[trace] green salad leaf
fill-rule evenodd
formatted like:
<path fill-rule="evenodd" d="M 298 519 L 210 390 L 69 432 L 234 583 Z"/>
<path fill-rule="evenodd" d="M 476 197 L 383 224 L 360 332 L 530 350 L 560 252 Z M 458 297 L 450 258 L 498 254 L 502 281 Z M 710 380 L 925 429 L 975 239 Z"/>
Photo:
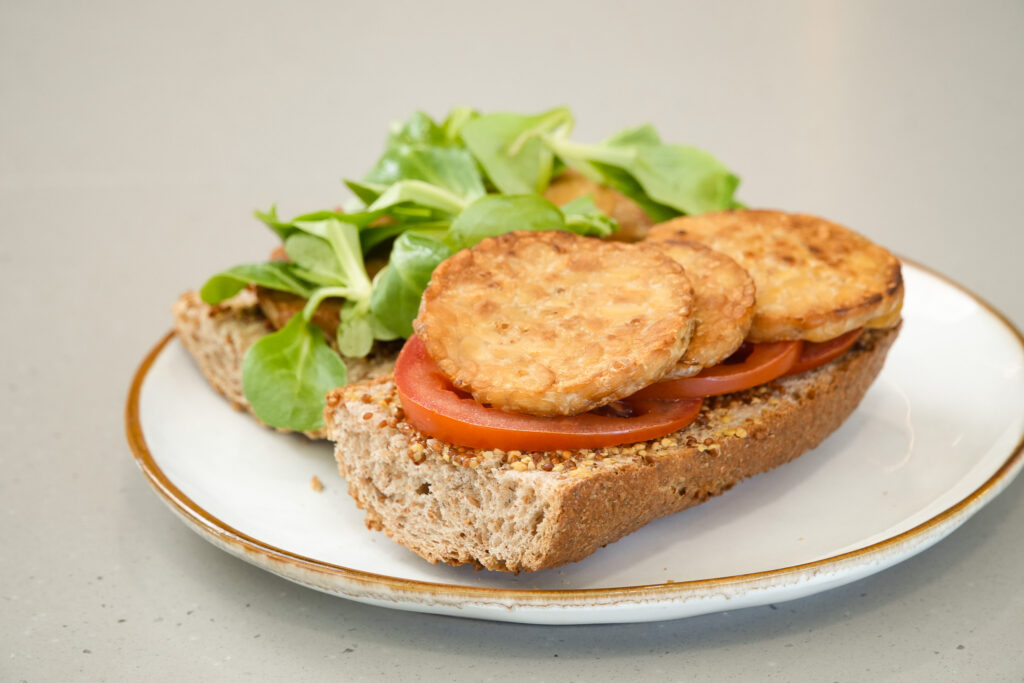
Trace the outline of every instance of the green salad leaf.
<path fill-rule="evenodd" d="M 503 194 L 519 194 L 542 193 L 552 177 L 554 154 L 543 142 L 543 136 L 556 131 L 569 131 L 573 126 L 573 117 L 567 108 L 560 107 L 538 115 L 531 116 L 509 113 L 498 113 L 479 116 L 462 124 L 460 134 L 468 149 L 484 169 L 494 186 Z"/>
<path fill-rule="evenodd" d="M 347 369 L 339 356 L 326 344 L 321 330 L 312 324 L 302 315 L 295 315 L 283 328 L 258 340 L 246 353 L 242 366 L 243 390 L 256 416 L 268 425 L 302 431 L 316 430 L 323 426 L 324 395 L 332 389 L 347 382 Z"/>
<path fill-rule="evenodd" d="M 343 182 L 365 206 L 369 206 L 387 189 L 387 185 L 363 181 L 356 181 L 347 179 Z"/>
<path fill-rule="evenodd" d="M 358 302 L 354 301 L 346 301 L 342 306 L 337 334 L 337 344 L 339 352 L 343 355 L 349 357 L 364 357 L 370 352 L 375 336 L 374 323 L 368 300 Z"/>
<path fill-rule="evenodd" d="M 328 209 L 281 220 L 275 206 L 254 215 L 278 236 L 290 261 L 236 266 L 210 277 L 200 292 L 204 302 L 223 302 L 251 284 L 285 292 L 307 299 L 302 313 L 249 348 L 243 363 L 243 389 L 257 416 L 271 426 L 306 431 L 321 427 L 325 392 L 347 379 L 342 357 L 360 357 L 369 353 L 375 342 L 410 336 L 422 295 L 436 266 L 457 251 L 512 230 L 565 230 L 584 235 L 607 237 L 619 226 L 599 210 L 591 197 L 580 197 L 559 208 L 542 196 L 553 176 L 568 167 L 635 200 L 655 222 L 681 215 L 738 207 L 734 194 L 739 180 L 712 156 L 694 147 L 666 144 L 651 125 L 625 129 L 594 145 L 569 140 L 575 119 L 563 106 L 538 114 L 480 113 L 470 107 L 456 107 L 439 123 L 422 111 L 389 128 L 383 152 L 361 180 L 344 180 L 355 197 L 345 204 L 346 211 Z M 342 298 L 336 338 L 328 341 L 311 320 L 319 304 L 327 298 Z M 364 260 L 387 256 L 388 264 L 370 281 Z"/>
<path fill-rule="evenodd" d="M 238 294 L 245 286 L 252 284 L 280 291 L 288 292 L 306 298 L 312 293 L 310 287 L 296 276 L 294 266 L 288 263 L 271 261 L 266 263 L 239 265 L 212 276 L 199 291 L 203 301 L 209 304 L 217 304 Z"/>
<path fill-rule="evenodd" d="M 385 190 L 368 209 L 369 212 L 388 209 L 403 203 L 410 203 L 452 214 L 456 214 L 466 207 L 466 202 L 463 198 L 442 187 L 417 179 L 410 179 L 396 182 Z"/>
<path fill-rule="evenodd" d="M 516 230 L 565 230 L 565 221 L 562 214 L 553 203 L 536 194 L 517 195 L 488 195 L 477 200 L 455 218 L 448 232 L 446 243 L 455 251 L 470 247 L 484 239 Z"/>
<path fill-rule="evenodd" d="M 485 191 L 481 175 L 472 155 L 465 148 L 451 147 L 418 147 L 404 145 L 385 153 L 374 170 L 364 178 L 364 182 L 374 186 L 389 186 L 404 180 L 419 180 L 449 191 L 460 198 L 470 200 L 483 195 Z"/>
<path fill-rule="evenodd" d="M 412 322 L 418 311 L 421 297 L 436 266 L 451 255 L 452 251 L 443 243 L 430 237 L 407 232 L 396 239 L 392 250 L 389 264 L 383 269 L 376 280 L 370 302 L 371 312 L 384 326 L 399 336 L 407 338 L 412 335 Z"/>
<path fill-rule="evenodd" d="M 545 136 L 545 142 L 567 165 L 595 169 L 603 175 L 601 168 L 614 168 L 626 174 L 635 181 L 649 200 L 687 214 L 695 214 L 733 208 L 735 191 L 740 180 L 710 154 L 694 147 L 661 143 L 650 126 L 625 131 L 603 143 L 590 145 L 573 142 L 563 137 Z M 627 185 L 621 175 L 619 184 Z"/>
<path fill-rule="evenodd" d="M 461 131 L 465 124 L 478 117 L 479 113 L 473 108 L 464 106 L 460 106 L 452 109 L 441 127 L 446 140 L 453 144 L 457 144 L 461 136 Z"/>
<path fill-rule="evenodd" d="M 394 127 L 389 135 L 384 152 L 359 185 L 348 184 L 368 205 L 374 203 L 386 188 L 405 180 L 418 180 L 446 190 L 464 200 L 471 200 L 483 195 L 485 190 L 479 169 L 471 153 L 452 135 L 467 114 L 462 113 L 439 126 L 424 112 L 416 112 L 406 123 Z M 367 201 L 374 190 L 377 196 Z"/>
<path fill-rule="evenodd" d="M 293 225 L 301 232 L 292 233 L 285 241 L 285 249 L 288 254 L 309 278 L 322 285 L 342 290 L 334 295 L 356 300 L 368 299 L 372 285 L 365 269 L 357 228 L 334 217 L 316 221 L 293 221 Z"/>
<path fill-rule="evenodd" d="M 559 207 L 564 217 L 566 230 L 586 236 L 605 237 L 609 236 L 619 228 L 617 221 L 602 212 L 595 204 L 592 196 L 586 194 Z"/>

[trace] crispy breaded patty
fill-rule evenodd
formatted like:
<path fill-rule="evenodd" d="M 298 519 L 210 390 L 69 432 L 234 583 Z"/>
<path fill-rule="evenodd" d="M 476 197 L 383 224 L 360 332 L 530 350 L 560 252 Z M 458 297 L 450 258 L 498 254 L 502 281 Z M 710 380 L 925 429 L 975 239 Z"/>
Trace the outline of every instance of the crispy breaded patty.
<path fill-rule="evenodd" d="M 691 376 L 728 358 L 743 342 L 749 332 L 755 309 L 755 285 L 749 274 L 731 258 L 700 243 L 691 241 L 666 240 L 657 242 L 664 251 L 684 267 L 694 291 L 694 315 L 696 326 L 690 342 L 681 360 L 665 375 L 664 380 Z"/>
<path fill-rule="evenodd" d="M 756 309 L 748 341 L 763 342 L 790 339 L 825 341 L 860 327 L 888 327 L 898 322 L 903 296 L 903 286 L 899 261 L 886 250 L 847 228 L 819 217 L 766 210 L 744 210 L 714 213 L 677 218 L 654 227 L 649 234 L 650 240 L 689 239 L 701 242 L 732 257 L 752 275 L 756 288 Z"/>
<path fill-rule="evenodd" d="M 555 177 L 543 195 L 558 206 L 588 195 L 592 196 L 595 204 L 601 211 L 616 220 L 621 228 L 608 238 L 623 241 L 637 241 L 644 238 L 653 223 L 646 213 L 636 202 L 614 189 L 600 185 L 574 170 L 569 169 Z"/>
<path fill-rule="evenodd" d="M 629 395 L 661 378 L 680 359 L 692 334 L 692 289 L 683 267 L 652 245 L 608 242 L 561 232 L 534 232 L 520 231 L 485 240 L 470 249 L 459 252 L 438 266 L 424 294 L 414 328 L 426 345 L 427 351 L 457 388 L 471 393 L 478 402 L 511 411 L 544 416 L 579 414 Z"/>

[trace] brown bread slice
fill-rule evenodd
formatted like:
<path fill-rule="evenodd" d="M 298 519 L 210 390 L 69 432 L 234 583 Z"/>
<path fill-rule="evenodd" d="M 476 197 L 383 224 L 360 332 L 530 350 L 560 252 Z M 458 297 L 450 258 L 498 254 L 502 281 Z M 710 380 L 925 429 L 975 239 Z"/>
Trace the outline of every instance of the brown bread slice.
<path fill-rule="evenodd" d="M 772 469 L 818 445 L 854 411 L 879 371 L 899 328 L 867 331 L 849 353 L 821 368 L 747 391 L 708 400 L 695 423 L 663 439 L 627 446 L 584 451 L 536 453 L 483 451 L 451 446 L 425 436 L 405 422 L 390 375 L 337 389 L 328 394 L 327 435 L 336 442 L 335 456 L 353 497 L 366 514 L 366 526 L 381 531 L 433 563 L 473 564 L 490 569 L 514 572 L 540 570 L 576 561 L 660 517 L 691 507 L 723 492 L 745 478 Z"/>
<path fill-rule="evenodd" d="M 243 392 L 241 367 L 244 356 L 250 346 L 264 336 L 275 330 L 261 310 L 257 297 L 251 290 L 245 289 L 233 298 L 216 305 L 205 304 L 196 291 L 185 292 L 172 306 L 175 332 L 186 349 L 197 363 L 202 374 L 213 388 L 228 400 L 235 409 L 253 412 Z M 376 345 L 374 351 L 365 358 L 345 358 L 350 383 L 391 372 L 399 345 Z M 314 439 L 326 438 L 323 430 L 304 433 Z"/>

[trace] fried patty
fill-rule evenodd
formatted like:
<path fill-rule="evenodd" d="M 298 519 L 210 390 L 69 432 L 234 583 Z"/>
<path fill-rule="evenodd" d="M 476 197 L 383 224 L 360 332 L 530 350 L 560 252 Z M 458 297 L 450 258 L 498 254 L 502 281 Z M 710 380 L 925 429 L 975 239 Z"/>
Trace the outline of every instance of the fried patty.
<path fill-rule="evenodd" d="M 899 261 L 886 250 L 847 228 L 819 217 L 766 210 L 742 210 L 681 217 L 655 226 L 648 235 L 652 240 L 683 239 L 699 241 L 733 258 L 752 276 L 756 287 L 756 309 L 748 340 L 754 342 L 801 339 L 817 342 L 831 339 L 859 327 L 888 327 L 898 322 L 904 291 Z"/>
<path fill-rule="evenodd" d="M 691 376 L 726 359 L 742 344 L 748 333 L 753 319 L 755 307 L 755 285 L 749 274 L 731 258 L 700 243 L 691 241 L 668 240 L 656 242 L 665 252 L 683 266 L 694 290 L 694 315 L 696 326 L 691 340 L 680 362 L 667 373 L 664 380 Z"/>
<path fill-rule="evenodd" d="M 414 328 L 426 345 L 427 351 L 457 388 L 471 394 L 478 402 L 511 411 L 544 416 L 579 414 L 632 394 L 659 379 L 680 360 L 692 333 L 692 289 L 683 267 L 653 245 L 608 242 L 561 232 L 520 232 L 487 239 L 439 264 L 425 292 Z"/>
<path fill-rule="evenodd" d="M 636 202 L 616 190 L 599 184 L 587 178 L 575 170 L 569 169 L 558 175 L 551 183 L 543 195 L 556 205 L 561 206 L 579 198 L 590 195 L 598 208 L 619 223 L 620 229 L 611 235 L 609 239 L 623 241 L 638 241 L 645 237 L 653 222 L 646 213 Z"/>

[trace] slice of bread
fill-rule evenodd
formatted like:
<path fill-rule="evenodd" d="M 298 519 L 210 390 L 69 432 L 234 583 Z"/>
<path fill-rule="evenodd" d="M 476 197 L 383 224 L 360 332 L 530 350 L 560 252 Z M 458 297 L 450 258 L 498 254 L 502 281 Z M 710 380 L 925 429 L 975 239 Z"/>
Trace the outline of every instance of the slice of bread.
<path fill-rule="evenodd" d="M 691 507 L 723 492 L 745 478 L 772 469 L 818 445 L 852 413 L 879 372 L 899 328 L 867 331 L 849 352 L 821 368 L 743 392 L 708 399 L 697 420 L 687 428 L 663 438 L 638 444 L 590 450 L 535 453 L 484 451 L 452 446 L 426 436 L 405 422 L 392 377 L 386 376 L 331 391 L 325 416 L 328 437 L 336 442 L 335 456 L 353 497 L 366 514 L 366 526 L 381 531 L 433 563 L 472 564 L 489 569 L 513 572 L 540 570 L 576 561 L 660 517 Z"/>
<path fill-rule="evenodd" d="M 249 346 L 275 330 L 261 310 L 254 292 L 246 289 L 233 298 L 216 305 L 205 304 L 196 291 L 185 292 L 172 306 L 175 332 L 187 350 L 196 361 L 202 374 L 216 391 L 228 399 L 235 409 L 253 412 L 244 394 L 242 384 L 242 361 Z M 393 368 L 399 344 L 378 344 L 367 358 L 345 358 L 350 383 L 389 373 Z M 320 439 L 327 438 L 321 429 L 305 433 L 309 438 Z"/>

